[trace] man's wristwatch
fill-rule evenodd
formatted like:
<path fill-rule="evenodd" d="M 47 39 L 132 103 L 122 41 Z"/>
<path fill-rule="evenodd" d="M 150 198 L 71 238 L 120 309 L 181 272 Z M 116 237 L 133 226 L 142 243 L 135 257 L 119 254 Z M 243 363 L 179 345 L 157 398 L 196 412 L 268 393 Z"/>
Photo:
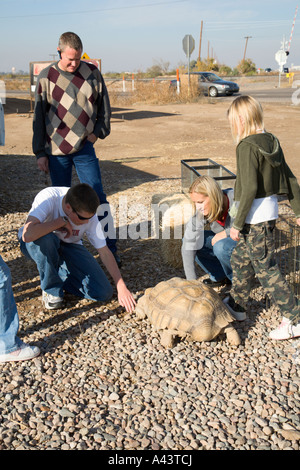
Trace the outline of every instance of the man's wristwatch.
<path fill-rule="evenodd" d="M 63 226 L 60 228 L 64 228 L 67 224 L 69 221 L 67 217 L 66 216 L 62 216 L 62 218 L 65 222 Z"/>

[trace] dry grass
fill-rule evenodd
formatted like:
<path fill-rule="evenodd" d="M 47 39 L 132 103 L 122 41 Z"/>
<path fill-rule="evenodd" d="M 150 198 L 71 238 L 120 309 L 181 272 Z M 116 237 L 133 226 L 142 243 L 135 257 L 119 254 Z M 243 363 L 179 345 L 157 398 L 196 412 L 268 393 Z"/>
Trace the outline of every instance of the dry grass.
<path fill-rule="evenodd" d="M 7 91 L 12 90 L 28 91 L 28 94 L 30 91 L 30 82 L 28 78 L 19 78 L 21 79 L 14 78 L 10 78 L 8 79 L 4 77 L 0 78 L 0 79 L 4 81 L 5 83 L 5 87 Z"/>
<path fill-rule="evenodd" d="M 186 103 L 197 102 L 204 99 L 207 101 L 207 98 L 199 94 L 196 87 L 191 86 L 189 90 L 185 85 L 181 86 L 180 94 L 177 93 L 176 88 L 170 88 L 170 81 L 160 81 L 154 80 L 152 81 L 136 81 L 134 90 L 124 94 L 111 88 L 109 92 L 112 105 L 131 104 L 141 103 L 154 104 Z"/>
<path fill-rule="evenodd" d="M 215 101 L 206 96 L 201 95 L 191 79 L 190 90 L 182 77 L 181 84 L 180 94 L 177 94 L 176 87 L 170 88 L 170 80 L 176 77 L 170 77 L 164 80 L 157 79 L 141 80 L 135 79 L 134 90 L 132 90 L 132 82 L 126 79 L 126 93 L 123 92 L 122 80 L 107 80 L 106 84 L 108 88 L 110 98 L 112 106 L 132 105 L 138 103 L 143 103 L 157 105 L 161 104 L 202 102 L 211 103 Z M 239 86 L 246 88 L 259 83 L 262 88 L 275 87 L 278 85 L 278 75 L 274 75 L 243 77 L 239 77 Z M 8 78 L 4 76 L 0 77 L 3 80 L 7 91 L 13 90 L 28 91 L 30 94 L 30 81 L 28 77 L 20 78 Z M 283 74 L 281 80 L 281 87 L 290 87 L 292 86 L 285 74 Z M 300 73 L 295 73 L 294 78 L 294 82 L 300 79 Z"/>

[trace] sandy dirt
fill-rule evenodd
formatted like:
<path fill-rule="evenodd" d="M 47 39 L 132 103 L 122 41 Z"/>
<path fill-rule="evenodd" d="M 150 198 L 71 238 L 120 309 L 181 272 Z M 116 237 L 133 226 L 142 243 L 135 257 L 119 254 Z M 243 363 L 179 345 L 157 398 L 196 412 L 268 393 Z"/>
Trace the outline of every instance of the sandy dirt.
<path fill-rule="evenodd" d="M 227 110 L 230 104 L 230 99 L 209 103 L 207 99 L 200 103 L 157 105 L 138 104 L 125 107 L 112 107 L 112 131 L 110 136 L 103 141 L 99 140 L 95 146 L 100 163 L 105 171 L 105 166 L 110 162 L 116 166 L 116 180 L 118 173 L 118 166 L 122 164 L 122 171 L 129 171 L 132 175 L 138 172 L 143 178 L 167 177 L 176 178 L 180 177 L 181 167 L 180 163 L 182 159 L 195 158 L 209 158 L 227 167 L 230 171 L 235 172 L 235 147 L 230 132 L 226 115 Z M 275 134 L 279 138 L 285 153 L 286 159 L 296 176 L 300 179 L 300 167 L 299 163 L 300 151 L 299 131 L 300 127 L 300 108 L 289 103 L 272 103 L 268 102 L 263 104 L 266 128 Z M 31 140 L 32 136 L 32 115 L 29 101 L 24 99 L 8 98 L 5 109 L 6 139 L 6 146 L 0 149 L 0 155 L 25 155 L 32 156 Z M 106 190 L 110 193 L 114 191 L 113 185 Z"/>

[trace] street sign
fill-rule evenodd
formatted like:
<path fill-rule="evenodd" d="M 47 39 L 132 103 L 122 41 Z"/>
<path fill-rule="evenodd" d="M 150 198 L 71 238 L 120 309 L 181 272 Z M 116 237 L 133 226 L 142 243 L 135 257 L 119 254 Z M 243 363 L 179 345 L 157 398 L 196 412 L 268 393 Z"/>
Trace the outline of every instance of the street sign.
<path fill-rule="evenodd" d="M 275 55 L 275 59 L 277 62 L 279 66 L 279 82 L 278 86 L 280 87 L 281 75 L 282 70 L 283 72 L 283 66 L 286 64 L 287 60 L 287 56 L 284 50 L 282 49 L 281 49 L 277 51 Z"/>
<path fill-rule="evenodd" d="M 183 45 L 183 49 L 185 53 L 188 58 L 188 95 L 190 92 L 190 57 L 195 47 L 195 43 L 194 38 L 190 35 L 186 35 L 183 39 L 182 43 Z"/>
<path fill-rule="evenodd" d="M 186 35 L 183 39 L 182 43 L 183 45 L 183 49 L 187 57 L 191 57 L 190 56 L 194 50 L 195 46 L 195 42 L 193 37 L 190 35 Z"/>
<path fill-rule="evenodd" d="M 87 53 L 84 53 L 81 58 L 81 60 L 86 61 L 86 62 L 94 64 L 101 72 L 101 59 L 91 59 L 88 55 Z"/>
<path fill-rule="evenodd" d="M 275 59 L 277 63 L 281 66 L 285 65 L 287 61 L 287 56 L 284 50 L 280 49 L 275 55 Z"/>

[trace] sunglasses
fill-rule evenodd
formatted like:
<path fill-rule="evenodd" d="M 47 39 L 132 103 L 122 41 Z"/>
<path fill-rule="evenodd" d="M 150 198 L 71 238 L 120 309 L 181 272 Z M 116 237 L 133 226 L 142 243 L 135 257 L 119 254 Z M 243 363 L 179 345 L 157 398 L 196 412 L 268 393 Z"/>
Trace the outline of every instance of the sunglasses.
<path fill-rule="evenodd" d="M 72 210 L 80 220 L 90 220 L 94 215 L 94 214 L 90 217 L 84 217 L 79 214 L 78 213 L 73 207 Z"/>

